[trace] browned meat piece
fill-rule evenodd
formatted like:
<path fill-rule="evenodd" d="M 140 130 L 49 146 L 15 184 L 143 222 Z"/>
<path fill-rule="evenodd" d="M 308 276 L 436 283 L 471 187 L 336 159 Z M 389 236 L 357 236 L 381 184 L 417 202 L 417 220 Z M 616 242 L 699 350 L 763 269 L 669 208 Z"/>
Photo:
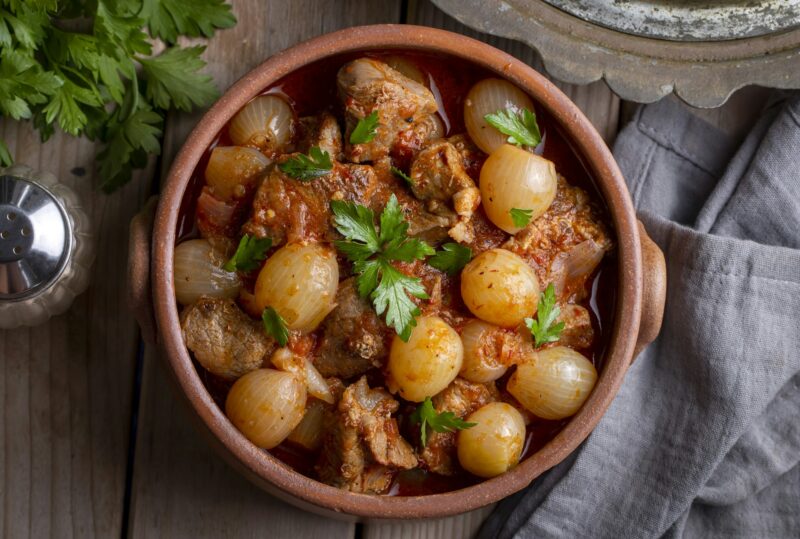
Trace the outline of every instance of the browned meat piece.
<path fill-rule="evenodd" d="M 425 202 L 428 210 L 433 214 L 447 216 L 458 215 L 458 222 L 450 229 L 449 234 L 452 238 L 460 242 L 468 243 L 474 240 L 474 232 L 470 219 L 480 203 L 480 192 L 464 169 L 461 155 L 452 144 L 442 138 L 428 143 L 418 154 L 411 167 L 412 191 L 416 197 Z"/>
<path fill-rule="evenodd" d="M 403 131 L 415 130 L 414 138 L 428 138 L 419 132 L 427 126 L 430 131 L 437 129 L 429 117 L 436 112 L 438 108 L 433 95 L 425 86 L 403 75 L 383 62 L 370 58 L 360 58 L 345 65 L 338 71 L 337 82 L 340 96 L 345 106 L 346 130 L 346 141 L 359 121 L 374 111 L 378 112 L 379 122 L 376 135 L 370 142 L 352 145 L 346 143 L 345 154 L 347 159 L 354 162 L 372 161 L 388 155 Z"/>
<path fill-rule="evenodd" d="M 202 297 L 196 303 L 184 309 L 181 315 L 181 322 L 184 339 L 188 348 L 193 352 L 198 362 L 211 373 L 229 380 L 234 380 L 251 371 L 260 367 L 265 356 L 271 354 L 275 347 L 275 343 L 265 335 L 260 324 L 243 313 L 233 300 Z"/>
<path fill-rule="evenodd" d="M 257 191 L 249 221 L 242 228 L 243 232 L 259 237 L 271 237 L 275 246 L 302 240 L 320 240 L 332 237 L 330 200 L 346 200 L 362 204 L 368 204 L 378 186 L 378 179 L 372 168 L 366 165 L 358 165 L 334 163 L 334 167 L 330 174 L 307 182 L 297 180 L 289 177 L 275 167 Z"/>
<path fill-rule="evenodd" d="M 459 134 L 448 138 L 447 141 L 452 144 L 461 157 L 463 167 L 466 172 L 473 180 L 478 181 L 481 168 L 487 157 L 485 153 L 478 148 L 466 134 Z"/>
<path fill-rule="evenodd" d="M 464 169 L 461 156 L 454 146 L 445 140 L 441 139 L 428 143 L 418 154 L 411 168 L 412 191 L 417 198 L 428 202 L 428 209 L 435 213 L 443 209 L 451 211 L 441 206 L 449 204 L 452 200 L 452 209 L 460 216 L 469 218 L 480 203 L 480 193 L 472 179 L 468 176 Z"/>
<path fill-rule="evenodd" d="M 559 341 L 554 345 L 565 346 L 579 350 L 591 347 L 594 337 L 594 332 L 589 311 L 585 308 L 579 305 L 571 304 L 561 305 L 561 314 L 558 321 L 563 321 L 565 325 L 560 335 Z"/>
<path fill-rule="evenodd" d="M 389 488 L 394 472 L 400 469 L 410 469 L 417 466 L 418 460 L 411 446 L 400 436 L 397 421 L 390 415 L 398 410 L 399 405 L 384 388 L 370 389 L 364 376 L 359 381 L 347 387 L 338 406 L 338 411 L 332 418 L 335 422 L 324 438 L 322 450 L 316 468 L 320 478 L 323 482 L 354 492 L 383 493 Z"/>
<path fill-rule="evenodd" d="M 391 152 L 391 156 L 396 165 L 402 169 L 408 169 L 417 153 L 428 140 L 437 139 L 444 136 L 444 127 L 437 114 L 432 114 L 414 124 L 411 128 L 399 133 Z"/>
<path fill-rule="evenodd" d="M 611 249 L 613 242 L 607 229 L 601 219 L 599 210 L 591 203 L 589 195 L 585 191 L 566 182 L 563 177 L 559 177 L 556 197 L 546 212 L 506 242 L 503 247 L 516 253 L 528 262 L 535 271 L 542 285 L 558 280 L 553 271 L 554 262 L 579 244 L 591 239 L 603 253 Z M 576 302 L 585 297 L 584 283 L 595 268 L 591 267 L 577 275 L 572 276 L 567 286 L 559 284 L 559 295 L 563 301 Z M 569 293 L 561 293 L 562 289 Z"/>
<path fill-rule="evenodd" d="M 368 300 L 360 298 L 354 286 L 354 278 L 340 282 L 336 299 L 337 306 L 324 321 L 322 327 L 322 339 L 314 361 L 315 366 L 323 376 L 335 376 L 345 379 L 360 375 L 373 368 L 381 366 L 388 352 L 384 337 L 389 329 L 378 316 Z"/>
<path fill-rule="evenodd" d="M 456 378 L 449 386 L 431 399 L 438 414 L 447 411 L 454 413 L 458 418 L 463 418 L 475 411 L 486 404 L 499 400 L 499 395 L 493 384 L 477 384 L 469 382 L 461 378 Z M 453 475 L 460 470 L 456 454 L 456 433 L 452 432 L 439 433 L 434 431 L 429 434 L 426 447 L 421 451 L 420 458 L 430 471 L 443 475 Z"/>
<path fill-rule="evenodd" d="M 309 152 L 310 148 L 316 146 L 329 153 L 332 159 L 342 161 L 342 137 L 340 128 L 336 119 L 332 114 L 325 112 L 317 116 L 304 117 L 300 119 L 300 138 L 298 146 L 298 151 L 305 154 Z"/>

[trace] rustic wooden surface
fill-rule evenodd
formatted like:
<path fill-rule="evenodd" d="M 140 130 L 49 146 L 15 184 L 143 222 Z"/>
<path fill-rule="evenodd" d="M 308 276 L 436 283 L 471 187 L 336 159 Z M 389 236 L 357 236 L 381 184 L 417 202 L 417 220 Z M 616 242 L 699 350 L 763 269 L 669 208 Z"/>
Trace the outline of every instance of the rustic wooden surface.
<path fill-rule="evenodd" d="M 135 324 L 127 310 L 124 282 L 128 221 L 162 175 L 199 114 L 171 115 L 166 130 L 163 165 L 158 172 L 152 167 L 139 174 L 138 180 L 111 197 L 93 191 L 93 144 L 59 135 L 43 146 L 28 125 L 0 121 L 0 134 L 20 163 L 54 172 L 85 196 L 98 236 L 98 257 L 89 291 L 78 299 L 69 312 L 37 328 L 0 332 L 0 534 L 4 537 L 246 537 L 407 538 L 425 539 L 473 536 L 491 507 L 457 517 L 431 521 L 353 524 L 318 517 L 286 505 L 251 485 L 217 457 L 194 429 L 188 412 L 170 385 L 155 353 L 148 347 L 142 356 Z M 269 55 L 305 39 L 343 27 L 380 22 L 405 22 L 445 28 L 470 35 L 506 50 L 537 68 L 541 66 L 534 52 L 523 45 L 470 31 L 424 0 L 399 1 L 232 0 L 240 23 L 233 29 L 215 35 L 205 56 L 214 77 L 223 89 Z M 583 87 L 558 84 L 582 109 L 610 144 L 631 106 L 623 106 L 602 82 Z M 735 95 L 725 108 L 697 113 L 730 132 L 744 133 L 759 109 L 752 104 L 763 99 L 763 91 L 749 89 Z"/>

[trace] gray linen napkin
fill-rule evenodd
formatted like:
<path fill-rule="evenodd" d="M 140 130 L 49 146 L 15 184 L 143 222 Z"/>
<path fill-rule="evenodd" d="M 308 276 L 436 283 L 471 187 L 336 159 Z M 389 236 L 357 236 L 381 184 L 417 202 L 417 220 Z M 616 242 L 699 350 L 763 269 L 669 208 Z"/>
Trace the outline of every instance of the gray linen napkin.
<path fill-rule="evenodd" d="M 796 96 L 770 106 L 738 151 L 724 134 L 668 99 L 640 109 L 618 139 L 613 151 L 629 184 L 637 211 L 648 232 L 664 251 L 668 269 L 668 295 L 663 331 L 630 368 L 621 390 L 601 422 L 581 448 L 523 492 L 503 501 L 482 527 L 479 537 L 588 537 L 777 538 L 800 537 L 800 97 Z"/>

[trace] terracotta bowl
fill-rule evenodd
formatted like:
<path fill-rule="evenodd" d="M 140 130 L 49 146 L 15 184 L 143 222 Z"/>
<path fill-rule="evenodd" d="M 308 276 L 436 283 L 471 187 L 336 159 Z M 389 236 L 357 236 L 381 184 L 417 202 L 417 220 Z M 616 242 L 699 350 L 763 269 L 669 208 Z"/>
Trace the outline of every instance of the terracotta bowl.
<path fill-rule="evenodd" d="M 271 57 L 232 86 L 202 118 L 175 159 L 159 199 L 151 238 L 146 213 L 133 221 L 129 275 L 132 302 L 146 336 L 157 341 L 182 394 L 186 397 L 200 424 L 220 452 L 239 471 L 266 490 L 294 504 L 324 514 L 386 519 L 442 517 L 469 511 L 497 501 L 529 485 L 538 476 L 561 461 L 589 435 L 616 394 L 631 361 L 645 345 L 652 341 L 660 328 L 665 292 L 665 271 L 663 255 L 638 224 L 625 182 L 606 144 L 578 107 L 541 74 L 504 52 L 476 40 L 442 30 L 414 26 L 382 25 L 352 28 L 318 37 Z M 550 115 L 586 165 L 608 207 L 617 236 L 619 268 L 614 322 L 598 383 L 584 406 L 550 442 L 506 474 L 463 489 L 435 495 L 404 497 L 386 497 L 345 492 L 299 474 L 268 453 L 255 447 L 231 424 L 209 394 L 193 364 L 181 334 L 173 284 L 173 256 L 180 205 L 196 165 L 216 135 L 244 104 L 278 79 L 314 61 L 342 53 L 389 49 L 424 51 L 461 58 L 509 80 L 525 90 Z"/>

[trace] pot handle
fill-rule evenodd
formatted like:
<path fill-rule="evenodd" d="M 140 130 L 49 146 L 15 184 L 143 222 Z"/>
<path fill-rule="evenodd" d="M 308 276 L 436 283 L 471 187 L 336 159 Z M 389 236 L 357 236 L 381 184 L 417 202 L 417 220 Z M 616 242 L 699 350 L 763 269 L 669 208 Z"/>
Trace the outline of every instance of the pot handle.
<path fill-rule="evenodd" d="M 145 342 L 149 344 L 156 343 L 156 334 L 151 292 L 150 275 L 150 254 L 152 230 L 158 197 L 153 196 L 146 203 L 140 212 L 131 220 L 129 236 L 127 285 L 130 308 L 140 327 L 142 336 Z"/>
<path fill-rule="evenodd" d="M 632 360 L 632 363 L 647 345 L 651 343 L 658 335 L 662 327 L 667 288 L 667 276 L 665 259 L 661 250 L 647 233 L 641 221 L 638 221 L 642 256 L 643 278 L 642 310 L 638 337 Z"/>

